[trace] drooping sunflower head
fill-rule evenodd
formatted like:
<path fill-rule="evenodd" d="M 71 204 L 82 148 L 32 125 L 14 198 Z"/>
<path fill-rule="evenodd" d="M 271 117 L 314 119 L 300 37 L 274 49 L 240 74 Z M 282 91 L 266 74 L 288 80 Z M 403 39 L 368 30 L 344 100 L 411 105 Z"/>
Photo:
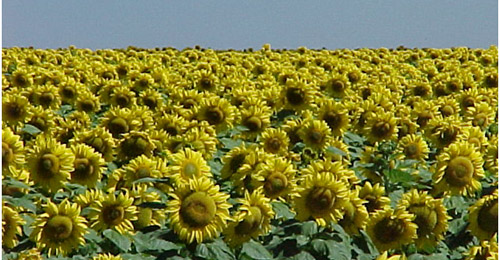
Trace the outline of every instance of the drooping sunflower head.
<path fill-rule="evenodd" d="M 226 225 L 227 221 L 231 219 L 228 209 L 232 206 L 227 202 L 229 195 L 219 191 L 219 187 L 215 185 L 207 178 L 203 177 L 195 179 L 190 179 L 188 183 L 179 187 L 175 192 L 169 194 L 172 198 L 166 210 L 170 213 L 169 217 L 171 226 L 180 239 L 190 243 L 194 242 L 199 243 L 217 237 L 222 230 Z"/>
<path fill-rule="evenodd" d="M 468 228 L 472 234 L 481 240 L 487 240 L 492 238 L 498 230 L 498 189 L 493 194 L 484 196 L 473 205 L 469 209 L 469 224 Z"/>
<path fill-rule="evenodd" d="M 422 248 L 426 246 L 434 246 L 438 244 L 438 242 L 444 239 L 444 234 L 448 228 L 448 220 L 451 219 L 448 215 L 446 209 L 443 204 L 442 199 L 435 199 L 424 191 L 418 191 L 414 189 L 403 195 L 398 204 L 398 208 L 409 212 L 410 213 L 415 215 L 413 222 L 418 226 L 417 231 L 417 235 L 418 237 L 415 242 L 418 248 Z"/>
<path fill-rule="evenodd" d="M 67 255 L 85 243 L 84 235 L 87 233 L 87 222 L 85 218 L 80 215 L 80 207 L 75 203 L 71 203 L 67 200 L 65 200 L 58 205 L 57 205 L 50 201 L 45 205 L 45 213 L 39 215 L 32 224 L 33 230 L 29 238 L 36 243 L 38 249 L 43 250 L 47 250 L 48 255 Z"/>
<path fill-rule="evenodd" d="M 481 188 L 481 184 L 479 181 L 484 175 L 482 156 L 473 145 L 465 141 L 461 141 L 452 144 L 444 149 L 437 157 L 437 161 L 433 178 L 435 184 L 434 189 L 439 192 L 443 192 L 446 194 L 453 194 L 470 195 Z"/>
<path fill-rule="evenodd" d="M 199 178 L 203 176 L 208 177 L 213 176 L 207 163 L 203 158 L 202 154 L 196 151 L 187 148 L 172 155 L 172 159 L 171 163 L 168 167 L 169 176 L 172 178 L 177 185 L 180 185 L 188 183 L 190 179 L 195 179 Z"/>
<path fill-rule="evenodd" d="M 91 205 L 91 212 L 88 217 L 91 221 L 91 227 L 97 231 L 101 231 L 109 228 L 114 229 L 120 233 L 125 234 L 134 230 L 132 222 L 133 221 L 137 220 L 137 207 L 133 205 L 134 198 L 129 196 L 128 190 L 124 192 L 119 192 L 118 196 L 114 193 L 110 193 L 105 196 L 101 196 L 95 203 Z"/>
<path fill-rule="evenodd" d="M 21 168 L 25 161 L 24 148 L 23 142 L 20 140 L 20 136 L 14 134 L 10 127 L 4 127 L 2 130 L 2 167 L 3 173 L 9 175 L 13 175 L 16 168 Z"/>
<path fill-rule="evenodd" d="M 328 172 L 318 172 L 316 173 L 308 174 L 302 178 L 298 190 L 299 196 L 296 197 L 294 201 L 294 207 L 297 213 L 296 218 L 300 221 L 304 221 L 312 217 L 319 225 L 325 227 L 342 219 L 342 211 L 348 202 L 348 194 L 347 183 Z"/>
<path fill-rule="evenodd" d="M 284 198 L 296 195 L 293 193 L 296 185 L 296 176 L 295 178 L 296 171 L 293 164 L 289 161 L 281 157 L 275 157 L 269 160 L 264 161 L 257 166 L 256 173 L 261 177 L 254 179 L 254 187 L 258 187 L 263 186 L 264 192 L 267 198 L 273 199 L 280 198 Z"/>
<path fill-rule="evenodd" d="M 390 208 L 377 211 L 371 215 L 369 223 L 367 227 L 367 232 L 373 242 L 380 252 L 391 249 L 397 249 L 404 245 L 407 245 L 413 242 L 417 237 L 417 230 L 418 226 L 411 221 L 416 217 L 406 211 L 402 210 L 394 210 Z"/>
<path fill-rule="evenodd" d="M 22 227 L 25 223 L 24 219 L 22 219 L 19 213 L 17 208 L 7 204 L 5 200 L 2 200 L 2 245 L 8 248 L 13 248 L 18 244 L 18 240 L 17 236 L 22 234 Z"/>
<path fill-rule="evenodd" d="M 72 151 L 48 136 L 38 135 L 33 145 L 33 146 L 28 149 L 27 160 L 27 165 L 31 173 L 30 177 L 31 177 L 35 184 L 40 186 L 44 189 L 51 193 L 56 191 L 61 188 L 70 177 L 70 172 L 74 171 L 74 165 L 73 165 L 75 157 Z"/>
<path fill-rule="evenodd" d="M 85 185 L 90 188 L 95 187 L 97 181 L 101 179 L 102 173 L 104 169 L 105 162 L 101 155 L 98 153 L 91 147 L 85 144 L 78 144 L 71 147 L 72 152 L 75 156 L 74 165 L 74 169 L 71 173 L 71 182 Z"/>

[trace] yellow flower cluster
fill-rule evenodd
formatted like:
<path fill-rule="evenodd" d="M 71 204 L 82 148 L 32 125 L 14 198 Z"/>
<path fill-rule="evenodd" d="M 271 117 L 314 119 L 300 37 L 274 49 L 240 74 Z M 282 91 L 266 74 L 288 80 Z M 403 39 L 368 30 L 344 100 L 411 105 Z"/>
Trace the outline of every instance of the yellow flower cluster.
<path fill-rule="evenodd" d="M 321 227 L 332 230 L 336 223 L 354 237 L 365 231 L 381 253 L 380 259 L 400 259 L 395 256 L 387 258 L 387 251 L 413 244 L 419 249 L 435 246 L 444 239 L 450 217 L 442 200 L 451 196 L 482 198 L 470 207 L 469 228 L 472 235 L 484 242 L 469 254 L 481 253 L 481 245 L 493 245 L 497 226 L 498 191 L 482 193 L 482 182 L 494 187 L 498 169 L 497 107 L 498 101 L 498 48 L 404 49 L 311 50 L 302 47 L 296 50 L 273 50 L 266 46 L 256 51 L 220 51 L 198 48 L 179 51 L 171 48 L 151 50 L 132 47 L 120 50 L 57 49 L 47 50 L 18 48 L 2 49 L 2 112 L 3 246 L 12 249 L 25 234 L 21 228 L 25 223 L 20 214 L 34 217 L 30 238 L 41 253 L 69 255 L 85 243 L 84 235 L 91 229 L 100 232 L 110 229 L 122 234 L 131 234 L 152 225 L 171 228 L 185 243 L 201 243 L 221 236 L 233 248 L 271 232 L 271 221 L 277 217 L 271 203 L 283 203 L 289 206 L 298 221 L 314 220 Z M 385 170 L 393 170 L 402 162 L 411 162 L 413 170 L 409 176 L 419 185 L 404 189 L 398 202 L 388 198 L 394 186 Z M 9 199 L 25 195 L 32 191 L 41 194 L 35 211 L 18 207 Z M 102 254 L 93 259 L 113 259 L 118 257 Z M 433 175 L 426 181 L 424 172 L 429 172 Z"/>

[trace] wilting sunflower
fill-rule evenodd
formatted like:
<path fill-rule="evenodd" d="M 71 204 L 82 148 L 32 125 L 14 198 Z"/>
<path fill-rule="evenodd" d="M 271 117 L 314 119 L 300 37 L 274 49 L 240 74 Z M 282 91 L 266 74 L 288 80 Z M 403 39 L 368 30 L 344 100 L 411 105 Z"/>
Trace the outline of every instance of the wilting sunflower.
<path fill-rule="evenodd" d="M 102 173 L 104 169 L 105 163 L 100 154 L 96 152 L 93 148 L 85 144 L 78 144 L 70 147 L 75 156 L 74 165 L 74 169 L 71 173 L 71 182 L 85 185 L 90 188 L 95 187 L 97 181 L 101 179 Z"/>
<path fill-rule="evenodd" d="M 199 178 L 203 176 L 210 178 L 212 175 L 210 168 L 207 163 L 203 158 L 201 153 L 192 150 L 187 148 L 172 155 L 172 159 L 171 163 L 168 167 L 168 174 L 174 181 L 178 185 L 184 184 L 188 183 L 190 179 L 195 179 Z"/>
<path fill-rule="evenodd" d="M 27 98 L 17 93 L 7 92 L 2 94 L 2 121 L 7 123 L 10 126 L 15 126 L 23 124 L 31 114 L 32 105 L 30 103 Z"/>
<path fill-rule="evenodd" d="M 301 138 L 306 145 L 312 148 L 317 151 L 321 151 L 326 148 L 326 146 L 329 140 L 331 135 L 331 131 L 325 121 L 319 120 L 310 119 L 305 121 L 298 132 L 299 137 Z"/>
<path fill-rule="evenodd" d="M 382 141 L 387 140 L 396 139 L 398 130 L 397 127 L 397 119 L 392 112 L 382 112 L 380 113 L 372 113 L 367 117 L 366 124 L 364 128 L 365 133 L 368 140 L 373 143 Z"/>
<path fill-rule="evenodd" d="M 498 231 L 498 188 L 493 194 L 484 196 L 473 205 L 469 209 L 469 224 L 468 228 L 474 236 L 481 240 L 487 240 L 493 237 Z"/>
<path fill-rule="evenodd" d="M 38 215 L 35 221 L 32 223 L 33 231 L 30 236 L 30 239 L 36 243 L 38 250 L 48 249 L 48 255 L 67 255 L 85 243 L 84 235 L 88 232 L 86 219 L 80 215 L 80 207 L 75 203 L 71 203 L 66 199 L 58 205 L 50 201 L 44 206 L 45 210 L 45 213 Z"/>
<path fill-rule="evenodd" d="M 385 208 L 387 209 L 377 211 L 370 216 L 370 221 L 367 226 L 367 233 L 379 251 L 385 251 L 391 249 L 397 249 L 404 245 L 407 245 L 413 242 L 417 237 L 417 225 L 411 221 L 414 221 L 415 216 L 403 210 L 394 210 L 390 208 Z"/>
<path fill-rule="evenodd" d="M 73 165 L 75 157 L 71 150 L 63 145 L 59 144 L 56 140 L 46 136 L 38 135 L 32 147 L 28 148 L 27 161 L 27 166 L 30 172 L 30 176 L 36 185 L 39 185 L 50 193 L 55 192 L 63 186 L 66 181 L 70 178 L 70 174 L 74 169 Z"/>
<path fill-rule="evenodd" d="M 348 189 L 345 182 L 336 177 L 332 174 L 327 172 L 319 172 L 302 177 L 300 185 L 297 188 L 298 195 L 293 202 L 293 207 L 297 213 L 296 218 L 300 221 L 305 221 L 312 217 L 319 225 L 324 227 L 329 226 L 332 222 L 335 223 L 343 217 L 342 211 L 349 201 L 348 196 Z"/>
<path fill-rule="evenodd" d="M 123 260 L 120 255 L 117 255 L 115 256 L 109 253 L 101 253 L 97 255 L 96 255 L 91 259 L 94 260 Z"/>
<path fill-rule="evenodd" d="M 260 144 L 266 152 L 283 156 L 287 154 L 288 150 L 289 142 L 286 132 L 279 128 L 268 128 L 263 131 L 260 137 Z"/>
<path fill-rule="evenodd" d="M 397 159 L 402 160 L 408 159 L 422 161 L 422 162 L 428 157 L 429 149 L 427 144 L 423 138 L 419 135 L 413 134 L 409 134 L 400 139 L 398 143 L 398 147 L 396 153 L 400 154 Z"/>
<path fill-rule="evenodd" d="M 74 133 L 74 138 L 70 140 L 70 144 L 73 145 L 79 143 L 83 143 L 94 148 L 98 152 L 100 153 L 106 162 L 112 161 L 114 157 L 114 152 L 115 142 L 111 134 L 104 128 L 99 126 L 88 130 L 78 131 Z"/>
<path fill-rule="evenodd" d="M 348 193 L 348 200 L 344 206 L 342 211 L 343 215 L 342 219 L 338 221 L 338 224 L 341 225 L 346 232 L 351 235 L 357 235 L 359 232 L 359 230 L 364 230 L 369 219 L 369 215 L 367 210 L 364 204 L 368 202 L 359 198 L 359 190 L 350 190 Z"/>
<path fill-rule="evenodd" d="M 226 129 L 232 127 L 235 116 L 235 111 L 234 107 L 230 104 L 228 100 L 221 98 L 217 96 L 213 96 L 206 99 L 201 100 L 199 109 L 197 114 L 198 120 L 203 120 L 214 126 L 218 132 Z"/>
<path fill-rule="evenodd" d="M 125 234 L 134 230 L 132 222 L 137 220 L 137 207 L 133 205 L 134 201 L 134 198 L 129 196 L 128 189 L 126 192 L 120 192 L 117 197 L 114 193 L 110 193 L 106 196 L 100 196 L 96 202 L 91 205 L 91 211 L 88 217 L 92 223 L 90 227 L 99 232 L 109 228 L 110 229 L 114 229 L 121 234 Z"/>
<path fill-rule="evenodd" d="M 281 157 L 274 157 L 260 163 L 256 169 L 256 173 L 259 177 L 253 180 L 255 184 L 252 186 L 256 188 L 263 186 L 264 192 L 267 198 L 274 199 L 280 198 L 282 199 L 295 196 L 294 190 L 296 186 L 296 170 L 293 164 L 288 160 Z"/>
<path fill-rule="evenodd" d="M 343 136 L 344 131 L 346 131 L 349 127 L 349 123 L 350 123 L 347 109 L 345 107 L 342 103 L 329 99 L 321 99 L 319 107 L 318 116 L 319 119 L 325 121 L 332 132 L 333 136 Z"/>
<path fill-rule="evenodd" d="M 412 222 L 418 225 L 417 232 L 418 238 L 414 241 L 418 248 L 424 248 L 427 246 L 436 246 L 438 242 L 444 239 L 444 234 L 448 228 L 448 222 L 451 218 L 447 213 L 447 209 L 444 207 L 442 199 L 434 199 L 432 196 L 428 195 L 426 191 L 417 191 L 416 189 L 412 189 L 411 191 L 403 195 L 398 204 L 398 209 L 406 210 L 410 213 L 415 215 L 415 219 Z"/>
<path fill-rule="evenodd" d="M 372 214 L 378 211 L 383 210 L 390 208 L 390 198 L 385 196 L 385 188 L 378 183 L 372 186 L 371 182 L 367 181 L 369 182 L 365 182 L 364 186 L 356 186 L 356 190 L 358 190 L 359 194 L 359 198 L 368 201 L 365 205 L 367 209 L 368 213 Z"/>
<path fill-rule="evenodd" d="M 189 180 L 188 184 L 182 185 L 176 189 L 174 193 L 168 193 L 173 198 L 169 201 L 166 212 L 170 213 L 169 219 L 174 232 L 178 234 L 180 239 L 190 243 L 194 242 L 198 243 L 217 237 L 226 224 L 231 219 L 228 209 L 232 206 L 227 202 L 229 195 L 219 191 L 219 186 L 215 185 L 208 178 L 203 177 Z"/>
<path fill-rule="evenodd" d="M 261 235 L 268 233 L 271 227 L 270 222 L 274 215 L 270 202 L 270 199 L 266 197 L 262 194 L 262 190 L 258 189 L 251 193 L 246 190 L 244 199 L 238 199 L 237 201 L 242 204 L 239 208 L 238 212 L 233 221 L 223 231 L 227 243 L 232 247 L 236 247 L 248 241 L 252 238 L 256 238 Z"/>
<path fill-rule="evenodd" d="M 492 236 L 490 240 L 485 240 L 481 241 L 480 245 L 470 247 L 469 251 L 464 254 L 464 256 L 466 256 L 465 260 L 474 260 L 478 259 L 493 260 L 497 260 L 498 258 L 498 249 L 497 236 Z"/>
<path fill-rule="evenodd" d="M 16 168 L 20 168 L 24 165 L 25 159 L 23 142 L 20 140 L 20 136 L 14 134 L 10 127 L 4 127 L 2 130 L 2 173 L 8 175 L 13 176 L 14 172 Z"/>
<path fill-rule="evenodd" d="M 5 200 L 2 200 L 2 245 L 8 248 L 13 248 L 18 244 L 18 240 L 17 236 L 22 234 L 22 227 L 25 223 L 24 219 L 22 219 L 19 213 L 17 208 L 7 204 Z"/>
<path fill-rule="evenodd" d="M 482 156 L 476 149 L 474 145 L 465 141 L 461 141 L 452 144 L 443 150 L 437 157 L 437 162 L 434 166 L 434 170 L 433 179 L 435 184 L 434 187 L 435 191 L 447 194 L 457 195 L 458 194 L 467 196 L 482 188 L 479 180 L 484 177 L 483 162 Z"/>

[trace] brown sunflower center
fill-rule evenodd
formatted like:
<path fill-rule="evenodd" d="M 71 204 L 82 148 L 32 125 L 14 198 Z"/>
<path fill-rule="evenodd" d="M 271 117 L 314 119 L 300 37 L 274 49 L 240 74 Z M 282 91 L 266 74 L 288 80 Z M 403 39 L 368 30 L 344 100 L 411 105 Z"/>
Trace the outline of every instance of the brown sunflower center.
<path fill-rule="evenodd" d="M 186 98 L 182 104 L 184 108 L 189 109 L 196 105 L 197 105 L 197 103 L 194 99 L 188 98 L 187 99 Z"/>
<path fill-rule="evenodd" d="M 127 156 L 132 157 L 136 157 L 141 155 L 147 152 L 148 144 L 149 144 L 147 140 L 142 137 L 138 136 L 132 136 L 124 141 L 121 146 L 123 153 Z"/>
<path fill-rule="evenodd" d="M 23 87 L 27 85 L 28 81 L 25 76 L 26 75 L 20 74 L 18 74 L 15 76 L 13 81 L 15 86 Z"/>
<path fill-rule="evenodd" d="M 464 186 L 469 183 L 473 176 L 474 170 L 474 166 L 470 159 L 462 156 L 458 156 L 450 161 L 445 171 L 445 177 L 447 181 L 450 185 L 460 187 Z"/>
<path fill-rule="evenodd" d="M 377 196 L 369 194 L 365 197 L 361 199 L 367 200 L 367 202 L 365 205 L 367 209 L 368 212 L 373 212 L 378 209 L 382 208 L 381 202 Z"/>
<path fill-rule="evenodd" d="M 288 184 L 288 181 L 286 176 L 280 173 L 273 173 L 267 178 L 265 183 L 264 185 L 264 189 L 267 195 L 272 196 L 278 196 L 281 192 L 285 190 Z"/>
<path fill-rule="evenodd" d="M 446 146 L 452 143 L 456 138 L 458 134 L 458 132 L 456 129 L 452 128 L 447 128 L 439 135 L 438 140 L 438 141 L 441 145 Z"/>
<path fill-rule="evenodd" d="M 296 106 L 302 105 L 305 101 L 305 94 L 301 89 L 297 88 L 288 88 L 286 92 L 286 96 L 287 100 L 291 105 Z"/>
<path fill-rule="evenodd" d="M 429 89 L 424 86 L 423 86 L 419 85 L 421 86 L 416 86 L 414 89 L 414 95 L 419 96 L 423 96 L 421 97 L 425 96 L 429 93 Z"/>
<path fill-rule="evenodd" d="M 339 80 L 332 80 L 331 83 L 331 88 L 333 92 L 335 92 L 340 93 L 344 91 L 345 87 L 345 85 L 343 81 Z"/>
<path fill-rule="evenodd" d="M 498 231 L 498 200 L 491 200 L 491 201 L 484 202 L 486 203 L 480 208 L 478 215 L 478 224 L 481 229 L 490 233 L 493 234 Z"/>
<path fill-rule="evenodd" d="M 39 98 L 39 102 L 42 106 L 46 107 L 50 105 L 55 99 L 55 97 L 53 93 L 47 92 L 46 93 L 42 93 Z"/>
<path fill-rule="evenodd" d="M 449 116 L 453 115 L 455 111 L 454 110 L 452 106 L 447 105 L 442 107 L 441 107 L 440 111 L 443 116 Z"/>
<path fill-rule="evenodd" d="M 47 124 L 45 119 L 41 117 L 35 116 L 29 121 L 29 125 L 30 124 L 36 127 L 42 131 L 45 131 L 47 128 Z"/>
<path fill-rule="evenodd" d="M 86 158 L 76 158 L 74 162 L 75 169 L 72 177 L 76 177 L 78 179 L 84 179 L 90 176 L 94 173 L 94 167 L 91 162 L 91 161 Z"/>
<path fill-rule="evenodd" d="M 147 96 L 143 98 L 143 103 L 151 109 L 153 109 L 157 107 L 157 101 L 154 97 L 148 96 Z"/>
<path fill-rule="evenodd" d="M 309 141 L 314 144 L 319 144 L 323 143 L 324 140 L 326 136 L 320 130 L 316 129 L 311 129 L 308 136 L 309 136 Z"/>
<path fill-rule="evenodd" d="M 232 158 L 230 162 L 230 167 L 229 167 L 232 173 L 235 173 L 243 164 L 246 157 L 245 154 L 238 154 Z"/>
<path fill-rule="evenodd" d="M 14 153 L 12 149 L 10 147 L 8 143 L 2 142 L 2 163 L 3 167 L 4 167 L 10 164 L 14 158 Z"/>
<path fill-rule="evenodd" d="M 487 117 L 484 113 L 480 113 L 476 115 L 475 115 L 473 120 L 472 123 L 475 126 L 484 127 L 487 121 Z"/>
<path fill-rule="evenodd" d="M 414 159 L 418 158 L 418 157 L 420 153 L 420 147 L 419 145 L 415 143 L 412 143 L 410 144 L 404 148 L 404 153 L 407 158 Z"/>
<path fill-rule="evenodd" d="M 310 191 L 307 196 L 307 202 L 306 206 L 314 213 L 321 213 L 327 211 L 333 207 L 335 203 L 335 194 L 330 189 L 322 187 L 316 187 Z"/>
<path fill-rule="evenodd" d="M 49 153 L 42 155 L 38 163 L 38 171 L 39 169 L 41 175 L 44 177 L 50 178 L 51 177 L 59 172 L 60 165 L 58 157 L 52 154 Z"/>
<path fill-rule="evenodd" d="M 123 220 L 125 216 L 125 210 L 122 206 L 116 205 L 112 205 L 105 207 L 102 211 L 103 220 L 107 225 L 112 226 L 120 224 Z"/>
<path fill-rule="evenodd" d="M 250 207 L 248 214 L 244 219 L 244 220 L 238 223 L 239 224 L 235 227 L 235 231 L 239 234 L 250 234 L 255 231 L 259 228 L 262 220 L 262 213 L 259 207 L 254 206 Z"/>
<path fill-rule="evenodd" d="M 217 125 L 223 122 L 224 122 L 224 113 L 222 110 L 217 107 L 210 107 L 206 112 L 206 117 L 208 122 L 213 125 Z"/>
<path fill-rule="evenodd" d="M 79 102 L 81 109 L 85 112 L 90 112 L 94 110 L 94 102 L 93 102 L 90 100 L 83 100 Z"/>
<path fill-rule="evenodd" d="M 438 222 L 438 219 L 436 211 L 428 208 L 424 206 L 415 206 L 410 209 L 411 213 L 412 213 L 416 215 L 414 222 L 418 226 L 417 233 L 419 237 L 424 236 L 431 234 L 434 230 Z"/>
<path fill-rule="evenodd" d="M 146 166 L 140 166 L 136 171 L 136 176 L 138 179 L 143 178 L 145 178 L 151 176 L 151 172 L 149 168 Z"/>
<path fill-rule="evenodd" d="M 390 123 L 386 122 L 378 122 L 374 124 L 372 128 L 372 133 L 375 137 L 380 138 L 385 138 L 391 135 L 392 131 L 392 128 Z"/>
<path fill-rule="evenodd" d="M 252 116 L 244 121 L 244 126 L 245 126 L 252 132 L 254 132 L 260 130 L 262 127 L 262 122 L 258 117 L 254 116 Z"/>
<path fill-rule="evenodd" d="M 169 124 L 165 126 L 164 125 L 164 130 L 169 134 L 173 136 L 174 136 L 178 135 L 180 131 L 179 130 L 174 124 Z"/>
<path fill-rule="evenodd" d="M 275 137 L 270 139 L 266 142 L 266 148 L 269 152 L 273 153 L 277 153 L 280 150 L 281 146 L 281 142 L 279 138 Z"/>
<path fill-rule="evenodd" d="M 48 220 L 44 228 L 44 231 L 47 236 L 54 240 L 60 241 L 66 239 L 67 239 L 71 236 L 73 229 L 73 223 L 70 217 L 59 215 L 57 215 Z"/>
<path fill-rule="evenodd" d="M 391 219 L 387 217 L 375 224 L 374 231 L 376 239 L 384 243 L 390 243 L 400 239 L 403 235 L 405 231 L 405 226 L 403 222 L 399 220 L 395 219 Z"/>
<path fill-rule="evenodd" d="M 184 175 L 186 175 L 188 177 L 193 177 L 198 175 L 199 174 L 199 170 L 197 165 L 195 163 L 191 162 L 187 162 L 184 166 Z"/>
<path fill-rule="evenodd" d="M 13 102 L 5 105 L 3 108 L 7 117 L 12 120 L 20 119 L 25 112 L 25 109 L 19 104 L 15 102 Z"/>
<path fill-rule="evenodd" d="M 333 131 L 333 129 L 337 129 L 341 126 L 342 122 L 342 116 L 339 114 L 333 111 L 330 111 L 324 115 L 323 119 Z"/>
<path fill-rule="evenodd" d="M 425 127 L 430 119 L 432 119 L 433 115 L 428 112 L 421 112 L 418 116 L 417 120 L 417 124 L 421 127 Z"/>
<path fill-rule="evenodd" d="M 129 103 L 130 102 L 130 98 L 127 96 L 123 94 L 118 94 L 115 99 L 118 106 L 122 107 L 126 107 Z"/>
<path fill-rule="evenodd" d="M 213 86 L 212 82 L 209 78 L 203 77 L 205 78 L 200 79 L 199 83 L 201 88 L 205 90 L 210 90 Z"/>
<path fill-rule="evenodd" d="M 473 107 L 474 107 L 475 103 L 475 99 L 474 98 L 469 96 L 470 97 L 465 97 L 462 101 L 462 105 L 464 108 Z"/>
<path fill-rule="evenodd" d="M 73 99 L 75 97 L 76 93 L 76 91 L 74 87 L 70 86 L 66 86 L 62 89 L 61 93 L 64 98 L 69 99 Z"/>
<path fill-rule="evenodd" d="M 121 118 L 118 117 L 113 119 L 109 122 L 108 127 L 109 131 L 112 133 L 115 138 L 119 136 L 120 134 L 125 133 L 129 131 L 129 127 L 127 122 L 125 119 Z"/>
<path fill-rule="evenodd" d="M 205 226 L 210 223 L 215 216 L 217 210 L 215 201 L 209 196 L 204 192 L 194 192 L 183 200 L 180 211 L 180 214 L 184 222 L 193 227 L 201 227 Z"/>

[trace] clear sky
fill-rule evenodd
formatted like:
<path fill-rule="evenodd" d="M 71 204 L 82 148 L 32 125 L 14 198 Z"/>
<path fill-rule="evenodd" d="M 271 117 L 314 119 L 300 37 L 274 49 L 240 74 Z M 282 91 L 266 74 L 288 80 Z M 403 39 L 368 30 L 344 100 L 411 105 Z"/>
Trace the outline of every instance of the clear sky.
<path fill-rule="evenodd" d="M 208 48 L 229 49 L 259 48 L 265 43 L 270 43 L 273 48 L 296 48 L 300 46 L 329 49 L 366 47 L 371 48 L 404 46 L 421 48 L 425 47 L 440 48 L 463 46 L 474 48 L 487 48 L 491 45 L 498 45 L 498 0 L 339 0 L 303 1 L 287 0 L 199 0 L 168 1 L 146 0 L 141 1 L 123 0 L 110 1 L 100 0 L 4 0 L 2 6 L 2 47 L 14 47 L 56 48 L 74 45 L 78 48 L 100 49 L 107 48 L 125 48 L 130 45 L 147 48 L 171 46 L 180 49 L 197 45 Z"/>

